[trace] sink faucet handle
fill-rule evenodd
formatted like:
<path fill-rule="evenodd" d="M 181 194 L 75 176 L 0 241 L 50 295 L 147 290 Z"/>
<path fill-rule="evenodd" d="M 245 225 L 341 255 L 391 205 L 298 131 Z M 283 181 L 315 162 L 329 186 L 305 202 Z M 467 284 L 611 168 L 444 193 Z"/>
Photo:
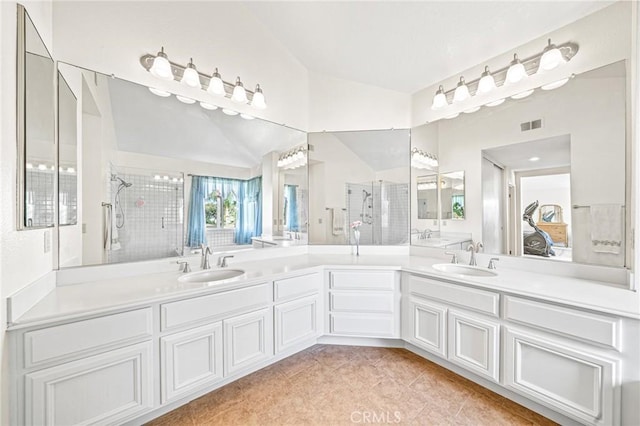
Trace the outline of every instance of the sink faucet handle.
<path fill-rule="evenodd" d="M 218 266 L 221 267 L 226 267 L 227 265 L 227 260 L 228 258 L 232 258 L 235 256 L 231 255 L 223 255 L 218 258 Z"/>
<path fill-rule="evenodd" d="M 177 262 L 175 263 L 180 265 L 180 271 L 186 273 L 191 272 L 191 269 L 189 263 L 186 261 L 175 261 Z"/>
<path fill-rule="evenodd" d="M 496 266 L 495 262 L 501 260 L 498 258 L 491 258 L 488 265 L 488 269 L 497 269 Z"/>
<path fill-rule="evenodd" d="M 482 250 L 483 250 L 484 246 L 483 246 L 482 242 L 478 242 L 477 241 L 476 246 L 475 250 L 477 254 L 478 253 Z"/>
<path fill-rule="evenodd" d="M 450 255 L 452 256 L 451 261 L 452 264 L 458 264 L 458 260 L 457 255 L 455 252 L 451 252 L 445 251 L 445 255 Z"/>

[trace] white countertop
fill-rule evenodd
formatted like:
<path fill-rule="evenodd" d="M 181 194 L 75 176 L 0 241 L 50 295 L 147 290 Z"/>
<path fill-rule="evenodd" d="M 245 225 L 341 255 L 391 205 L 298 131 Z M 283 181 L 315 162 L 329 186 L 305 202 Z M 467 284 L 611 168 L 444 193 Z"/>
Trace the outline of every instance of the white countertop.
<path fill-rule="evenodd" d="M 640 319 L 640 296 L 637 292 L 612 286 L 601 282 L 569 277 L 550 275 L 499 267 L 497 276 L 484 278 L 456 276 L 439 272 L 431 267 L 436 263 L 443 263 L 442 259 L 418 256 L 400 255 L 370 255 L 356 256 L 345 254 L 303 254 L 299 255 L 232 263 L 231 268 L 246 270 L 245 274 L 235 278 L 209 283 L 185 283 L 178 281 L 181 272 L 144 273 L 140 275 L 108 279 L 89 280 L 80 284 L 57 286 L 10 326 L 9 330 L 62 320 L 119 311 L 144 306 L 156 302 L 213 293 L 291 275 L 307 273 L 325 268 L 376 269 L 389 269 L 402 270 L 507 293 L 531 297 L 552 302 L 633 318 Z M 100 269 L 95 269 L 97 275 Z"/>

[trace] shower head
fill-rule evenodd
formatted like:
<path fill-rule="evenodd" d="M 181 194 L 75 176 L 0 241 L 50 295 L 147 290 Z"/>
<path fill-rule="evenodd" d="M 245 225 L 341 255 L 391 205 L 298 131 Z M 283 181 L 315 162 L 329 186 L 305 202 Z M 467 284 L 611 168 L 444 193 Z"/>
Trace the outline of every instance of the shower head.
<path fill-rule="evenodd" d="M 115 178 L 119 181 L 120 181 L 120 185 L 121 185 L 127 188 L 132 186 L 133 184 L 129 182 L 124 181 L 122 178 L 118 177 Z"/>
<path fill-rule="evenodd" d="M 363 201 L 365 200 L 372 195 L 372 194 L 363 189 Z"/>

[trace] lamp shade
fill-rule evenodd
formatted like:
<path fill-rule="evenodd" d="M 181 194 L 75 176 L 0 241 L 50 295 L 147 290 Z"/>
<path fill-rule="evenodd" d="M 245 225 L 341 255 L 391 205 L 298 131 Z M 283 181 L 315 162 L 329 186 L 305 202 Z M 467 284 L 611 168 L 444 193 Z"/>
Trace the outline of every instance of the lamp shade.
<path fill-rule="evenodd" d="M 154 59 L 151 67 L 149 70 L 151 74 L 161 79 L 166 80 L 173 80 L 173 75 L 170 63 L 167 56 L 164 51 L 162 46 L 161 50 Z"/>
<path fill-rule="evenodd" d="M 219 96 L 224 96 L 225 94 L 224 84 L 220 74 L 219 73 L 217 68 L 216 68 L 211 78 L 210 77 L 209 85 L 207 89 L 208 93 Z"/>
<path fill-rule="evenodd" d="M 551 43 L 551 39 L 548 39 L 548 44 L 545 48 L 542 57 L 541 56 L 538 72 L 543 71 L 548 71 L 554 69 L 566 61 L 559 49 L 555 45 Z"/>
<path fill-rule="evenodd" d="M 257 84 L 253 96 L 252 100 L 251 105 L 252 106 L 258 109 L 264 109 L 266 108 L 266 104 L 264 95 L 262 90 L 259 84 Z"/>
<path fill-rule="evenodd" d="M 245 103 L 248 101 L 247 97 L 246 92 L 240 79 L 240 77 L 237 77 L 236 84 L 234 88 L 233 93 L 231 99 L 236 102 L 239 103 Z"/>
<path fill-rule="evenodd" d="M 528 77 L 528 75 L 523 65 L 518 58 L 517 54 L 514 54 L 514 59 L 511 63 L 507 71 L 506 80 L 509 83 L 514 84 L 519 82 Z"/>
<path fill-rule="evenodd" d="M 454 93 L 453 101 L 456 102 L 461 102 L 466 100 L 470 98 L 471 96 L 463 77 L 461 77 L 459 83 L 458 83 Z"/>
<path fill-rule="evenodd" d="M 194 87 L 201 88 L 199 76 L 195 66 L 193 63 L 192 58 L 183 73 L 183 76 L 181 80 L 182 83 L 190 87 Z"/>
<path fill-rule="evenodd" d="M 431 107 L 434 111 L 435 110 L 443 108 L 448 105 L 447 99 L 444 90 L 443 86 L 439 86 L 439 88 L 436 93 L 433 99 L 433 102 Z"/>
<path fill-rule="evenodd" d="M 496 84 L 494 78 L 491 74 L 488 67 L 485 67 L 485 71 L 482 74 L 478 84 L 478 92 L 483 93 L 487 93 L 491 91 L 496 88 Z"/>

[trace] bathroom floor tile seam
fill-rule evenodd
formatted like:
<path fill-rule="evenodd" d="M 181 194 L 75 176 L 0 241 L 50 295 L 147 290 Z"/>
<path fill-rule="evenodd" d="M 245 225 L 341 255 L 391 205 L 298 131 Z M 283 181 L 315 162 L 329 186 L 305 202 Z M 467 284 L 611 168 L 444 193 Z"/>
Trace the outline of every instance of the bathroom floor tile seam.
<path fill-rule="evenodd" d="M 556 425 L 552 421 L 483 387 L 405 349 L 327 345 L 316 345 L 209 393 L 150 422 L 149 426 L 254 425 L 329 425 L 385 423 L 427 425 Z"/>

